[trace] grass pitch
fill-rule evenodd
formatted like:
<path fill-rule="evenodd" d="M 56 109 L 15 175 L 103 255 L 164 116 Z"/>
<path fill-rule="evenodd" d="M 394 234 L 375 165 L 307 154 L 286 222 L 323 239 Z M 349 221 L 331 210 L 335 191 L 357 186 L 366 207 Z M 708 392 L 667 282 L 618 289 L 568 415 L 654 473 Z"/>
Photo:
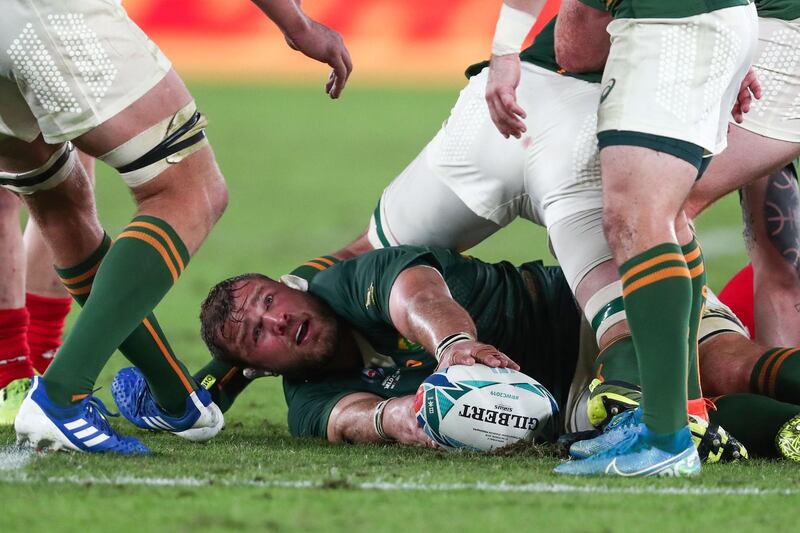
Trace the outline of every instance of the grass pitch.
<path fill-rule="evenodd" d="M 559 460 L 543 449 L 529 449 L 510 455 L 487 456 L 381 446 L 333 446 L 319 441 L 290 439 L 285 425 L 286 412 L 278 380 L 264 379 L 251 387 L 228 415 L 225 432 L 208 444 L 194 445 L 170 436 L 149 434 L 117 421 L 119 430 L 138 436 L 156 452 L 152 456 L 132 459 L 72 454 L 36 455 L 12 450 L 13 430 L 0 428 L 0 527 L 2 531 L 58 529 L 66 531 L 231 530 L 401 531 L 428 530 L 500 531 L 527 530 L 585 531 L 722 529 L 779 531 L 793 529 L 800 496 L 800 472 L 795 464 L 761 461 L 706 468 L 697 480 L 585 480 L 557 477 L 550 472 Z M 231 207 L 177 285 L 156 311 L 176 351 L 194 370 L 207 359 L 199 337 L 198 308 L 209 287 L 221 278 L 251 270 L 278 276 L 310 258 L 338 249 L 364 230 L 381 190 L 417 153 L 434 134 L 456 98 L 457 90 L 405 90 L 349 88 L 341 102 L 329 102 L 318 88 L 194 86 L 199 106 L 211 117 L 210 137 L 231 190 Z M 716 289 L 745 262 L 737 201 L 731 197 L 702 218 L 698 226 L 708 261 L 711 286 Z M 471 252 L 479 258 L 520 262 L 537 258 L 549 259 L 544 232 L 520 221 Z M 100 215 L 111 235 L 119 232 L 134 210 L 118 177 L 101 168 L 97 188 Z M 100 396 L 112 405 L 107 386 L 124 359 L 116 355 L 100 379 Z"/>

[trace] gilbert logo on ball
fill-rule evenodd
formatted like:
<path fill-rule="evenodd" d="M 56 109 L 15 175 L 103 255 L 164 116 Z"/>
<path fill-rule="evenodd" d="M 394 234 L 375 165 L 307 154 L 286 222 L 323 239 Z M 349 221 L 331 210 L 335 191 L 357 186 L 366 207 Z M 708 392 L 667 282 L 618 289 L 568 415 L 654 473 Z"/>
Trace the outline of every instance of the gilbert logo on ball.
<path fill-rule="evenodd" d="M 486 451 L 512 444 L 520 440 L 552 440 L 556 437 L 558 420 L 558 406 L 549 391 L 534 379 L 520 372 L 509 369 L 497 369 L 478 364 L 472 366 L 454 365 L 427 378 L 418 389 L 415 404 L 418 424 L 433 441 L 445 448 Z"/>

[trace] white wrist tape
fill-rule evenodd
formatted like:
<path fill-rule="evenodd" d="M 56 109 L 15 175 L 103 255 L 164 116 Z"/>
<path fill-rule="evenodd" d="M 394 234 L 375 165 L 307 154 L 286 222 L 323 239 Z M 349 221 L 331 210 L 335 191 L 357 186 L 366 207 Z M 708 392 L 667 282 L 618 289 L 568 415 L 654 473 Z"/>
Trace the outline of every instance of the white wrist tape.
<path fill-rule="evenodd" d="M 440 361 L 442 356 L 447 349 L 460 342 L 470 341 L 474 341 L 475 339 L 472 335 L 466 332 L 459 332 L 448 336 L 441 340 L 435 351 L 434 355 L 437 361 Z"/>
<path fill-rule="evenodd" d="M 536 21 L 536 17 L 530 13 L 511 7 L 504 2 L 501 8 L 496 27 L 492 47 L 492 55 L 498 55 L 518 54 L 521 50 L 524 41 Z"/>
<path fill-rule="evenodd" d="M 373 414 L 373 426 L 375 431 L 382 440 L 389 442 L 394 441 L 391 437 L 387 436 L 383 428 L 383 415 L 386 405 L 395 398 L 389 398 L 378 403 L 375 408 Z"/>

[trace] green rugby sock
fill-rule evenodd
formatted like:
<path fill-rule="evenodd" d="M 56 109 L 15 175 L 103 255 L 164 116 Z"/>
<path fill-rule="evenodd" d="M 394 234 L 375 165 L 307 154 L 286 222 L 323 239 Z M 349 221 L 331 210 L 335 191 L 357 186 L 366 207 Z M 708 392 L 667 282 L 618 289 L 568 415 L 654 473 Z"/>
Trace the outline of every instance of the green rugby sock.
<path fill-rule="evenodd" d="M 672 243 L 662 243 L 631 259 L 620 266 L 626 313 L 638 359 L 642 398 L 643 421 L 651 431 L 661 434 L 672 434 L 687 425 L 687 372 L 689 317 L 692 301 L 692 286 L 688 269 L 680 247 Z"/>
<path fill-rule="evenodd" d="M 772 348 L 764 353 L 755 364 L 751 373 L 750 382 L 751 392 L 774 398 L 780 401 L 800 404 L 800 348 Z"/>
<path fill-rule="evenodd" d="M 210 392 L 213 400 L 223 413 L 227 411 L 232 405 L 237 397 L 252 381 L 244 376 L 241 368 L 235 367 L 226 363 L 212 359 L 194 375 L 195 381 Z"/>
<path fill-rule="evenodd" d="M 175 357 L 151 311 L 171 287 L 188 262 L 189 254 L 179 237 L 167 223 L 155 217 L 140 216 L 135 218 L 124 230 L 112 248 L 107 236 L 96 251 L 80 265 L 57 271 L 70 294 L 84 307 L 70 333 L 43 378 L 48 394 L 56 403 L 66 405 L 90 393 L 100 371 L 117 348 L 143 372 L 159 405 L 171 414 L 183 414 L 187 395 L 194 390 L 194 384 L 188 371 Z"/>
<path fill-rule="evenodd" d="M 744 444 L 750 454 L 762 457 L 781 457 L 775 445 L 775 439 L 782 426 L 792 418 L 800 413 L 800 405 L 781 402 L 771 398 L 754 394 L 733 394 L 715 398 L 716 410 L 709 410 L 710 420 L 726 429 L 729 433 Z"/>
<path fill-rule="evenodd" d="M 690 313 L 688 347 L 689 351 L 688 358 L 688 400 L 703 398 L 700 380 L 698 361 L 698 332 L 706 300 L 707 284 L 707 277 L 704 267 L 704 260 L 701 249 L 697 240 L 693 238 L 691 242 L 681 248 L 691 277 L 692 295 L 692 303 Z"/>
<path fill-rule="evenodd" d="M 624 335 L 614 340 L 605 348 L 600 353 L 596 359 L 594 365 L 595 376 L 603 381 L 619 381 L 629 383 L 635 385 L 639 385 L 639 371 L 637 357 L 632 337 L 629 335 Z"/>

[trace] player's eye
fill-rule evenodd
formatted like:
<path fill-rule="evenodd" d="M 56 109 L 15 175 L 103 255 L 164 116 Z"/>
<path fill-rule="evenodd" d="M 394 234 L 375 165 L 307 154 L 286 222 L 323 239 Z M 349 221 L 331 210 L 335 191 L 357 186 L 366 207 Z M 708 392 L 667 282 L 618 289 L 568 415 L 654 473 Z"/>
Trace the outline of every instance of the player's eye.
<path fill-rule="evenodd" d="M 265 306 L 268 310 L 273 301 L 273 296 L 270 294 L 265 297 Z"/>

